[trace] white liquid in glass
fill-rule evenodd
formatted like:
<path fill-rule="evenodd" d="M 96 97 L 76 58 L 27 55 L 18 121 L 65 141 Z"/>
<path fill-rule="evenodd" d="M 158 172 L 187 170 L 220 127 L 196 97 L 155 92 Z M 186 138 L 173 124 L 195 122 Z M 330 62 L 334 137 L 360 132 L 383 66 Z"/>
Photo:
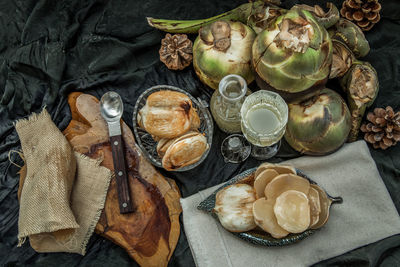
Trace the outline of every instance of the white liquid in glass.
<path fill-rule="evenodd" d="M 279 125 L 279 120 L 276 114 L 272 111 L 264 107 L 255 106 L 255 107 L 249 110 L 248 115 L 248 119 L 250 127 L 256 132 L 260 133 L 261 134 L 265 134 L 274 132 L 278 127 Z"/>
<path fill-rule="evenodd" d="M 243 133 L 248 141 L 255 145 L 260 146 L 269 146 L 279 141 L 282 136 L 284 132 L 275 133 L 278 129 L 282 128 L 282 121 L 279 115 L 279 113 L 275 107 L 266 103 L 260 103 L 253 106 L 247 111 L 245 119 L 250 129 L 246 129 L 246 127 L 242 127 Z M 255 135 L 251 133 L 252 131 Z"/>

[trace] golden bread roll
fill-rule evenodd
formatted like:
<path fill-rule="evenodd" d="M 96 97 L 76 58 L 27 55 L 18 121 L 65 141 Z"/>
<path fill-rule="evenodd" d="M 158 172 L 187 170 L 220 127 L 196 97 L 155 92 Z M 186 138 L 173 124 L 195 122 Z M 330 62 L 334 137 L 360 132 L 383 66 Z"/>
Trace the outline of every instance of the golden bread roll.
<path fill-rule="evenodd" d="M 162 141 L 160 146 L 157 146 L 157 152 L 161 155 L 163 154 L 162 160 L 162 164 L 165 169 L 170 171 L 178 169 L 185 166 L 190 165 L 198 161 L 206 151 L 209 147 L 207 140 L 203 134 L 193 131 L 191 131 L 177 138 L 172 141 Z"/>
<path fill-rule="evenodd" d="M 160 158 L 164 158 L 163 157 L 165 154 L 170 145 L 179 137 L 171 139 L 166 138 L 160 139 L 157 144 L 157 148 L 156 149 L 158 154 Z"/>
<path fill-rule="evenodd" d="M 200 125 L 200 120 L 198 115 L 192 104 L 192 102 L 188 96 L 179 92 L 167 90 L 163 90 L 150 94 L 147 99 L 146 104 L 138 113 L 137 119 L 139 126 L 145 129 L 150 134 L 159 138 L 174 138 L 182 135 L 191 129 L 197 129 Z"/>

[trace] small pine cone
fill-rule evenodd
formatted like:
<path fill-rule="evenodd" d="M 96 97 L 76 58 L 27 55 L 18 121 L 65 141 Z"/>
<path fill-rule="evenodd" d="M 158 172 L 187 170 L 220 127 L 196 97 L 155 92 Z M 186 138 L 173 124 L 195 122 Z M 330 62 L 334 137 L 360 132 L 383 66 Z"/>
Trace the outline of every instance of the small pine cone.
<path fill-rule="evenodd" d="M 161 47 L 159 51 L 160 56 L 160 60 L 170 69 L 175 70 L 181 70 L 190 65 L 193 59 L 192 52 L 192 41 L 184 34 L 178 34 L 172 35 L 167 33 L 165 37 L 161 42 Z"/>
<path fill-rule="evenodd" d="M 376 0 L 345 0 L 342 5 L 340 12 L 341 16 L 355 23 L 364 31 L 369 31 L 380 19 L 380 15 L 379 13 L 381 9 L 381 4 Z"/>
<path fill-rule="evenodd" d="M 373 112 L 369 112 L 367 115 L 367 121 L 361 125 L 361 131 L 365 133 L 364 138 L 367 142 L 371 143 L 375 149 L 380 148 L 384 150 L 392 146 L 396 145 L 399 140 L 400 142 L 400 111 L 396 112 L 389 106 L 384 109 L 382 108 L 375 108 Z"/>

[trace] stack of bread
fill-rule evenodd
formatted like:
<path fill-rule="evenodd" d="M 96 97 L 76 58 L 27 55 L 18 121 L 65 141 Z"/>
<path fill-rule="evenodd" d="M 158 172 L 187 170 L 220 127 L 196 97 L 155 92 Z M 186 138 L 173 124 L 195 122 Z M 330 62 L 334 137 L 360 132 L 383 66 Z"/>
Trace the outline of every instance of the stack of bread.
<path fill-rule="evenodd" d="M 328 219 L 330 202 L 325 191 L 316 184 L 312 184 L 306 179 L 298 175 L 295 168 L 288 166 L 265 163 L 261 165 L 256 171 L 254 175 L 254 184 L 244 183 L 239 183 L 231 185 L 218 192 L 216 196 L 216 204 L 214 210 L 218 216 L 221 223 L 227 230 L 234 232 L 242 232 L 252 230 L 258 228 L 268 233 L 275 238 L 282 238 L 286 236 L 290 233 L 301 233 L 308 229 L 316 229 L 322 227 Z"/>
<path fill-rule="evenodd" d="M 189 97 L 182 93 L 169 90 L 163 90 L 150 94 L 147 99 L 145 105 L 138 113 L 137 120 L 140 127 L 144 129 L 152 136 L 155 141 L 158 141 L 157 148 L 157 152 L 162 160 L 162 165 L 165 170 L 172 171 L 190 165 L 198 161 L 207 150 L 209 148 L 207 140 L 203 134 L 199 132 L 200 122 L 200 118 Z"/>

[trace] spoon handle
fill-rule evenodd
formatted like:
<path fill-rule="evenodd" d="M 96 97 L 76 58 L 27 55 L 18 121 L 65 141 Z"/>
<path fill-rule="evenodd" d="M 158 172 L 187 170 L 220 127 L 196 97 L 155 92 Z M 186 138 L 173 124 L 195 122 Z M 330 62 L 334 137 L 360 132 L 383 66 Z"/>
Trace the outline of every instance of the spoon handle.
<path fill-rule="evenodd" d="M 115 176 L 117 185 L 118 196 L 120 212 L 122 214 L 126 213 L 130 213 L 134 211 L 130 194 L 129 186 L 128 181 L 128 176 L 126 170 L 125 160 L 123 148 L 123 140 L 121 135 L 110 136 L 110 143 L 111 143 L 113 159 Z"/>

